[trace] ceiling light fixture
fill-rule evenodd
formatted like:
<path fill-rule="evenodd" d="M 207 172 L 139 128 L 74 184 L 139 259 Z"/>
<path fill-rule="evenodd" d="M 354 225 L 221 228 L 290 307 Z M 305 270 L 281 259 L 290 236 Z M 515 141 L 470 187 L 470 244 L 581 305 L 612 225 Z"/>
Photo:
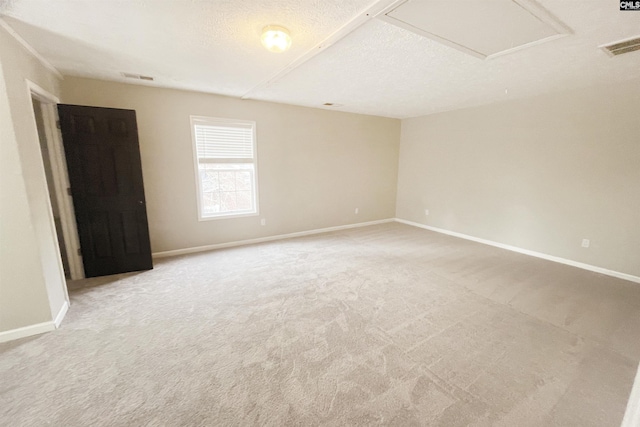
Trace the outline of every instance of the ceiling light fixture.
<path fill-rule="evenodd" d="M 288 30 L 282 26 L 269 25 L 264 28 L 262 32 L 261 41 L 265 48 L 272 52 L 278 53 L 286 51 L 291 45 L 291 38 Z"/>

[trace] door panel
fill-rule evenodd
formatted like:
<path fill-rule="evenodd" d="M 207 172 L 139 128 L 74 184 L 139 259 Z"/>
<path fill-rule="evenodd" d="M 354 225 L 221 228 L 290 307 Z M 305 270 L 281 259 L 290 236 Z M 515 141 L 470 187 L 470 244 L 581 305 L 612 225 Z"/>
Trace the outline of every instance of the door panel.
<path fill-rule="evenodd" d="M 60 104 L 58 108 L 64 145 L 86 277 L 91 277 L 133 271 L 152 269 L 152 262 L 135 111 L 105 108 L 65 105 Z"/>

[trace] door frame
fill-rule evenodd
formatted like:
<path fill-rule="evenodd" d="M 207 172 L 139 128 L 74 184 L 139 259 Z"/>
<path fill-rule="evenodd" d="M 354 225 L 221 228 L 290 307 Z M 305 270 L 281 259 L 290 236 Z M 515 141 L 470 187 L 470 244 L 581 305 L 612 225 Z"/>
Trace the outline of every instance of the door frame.
<path fill-rule="evenodd" d="M 50 157 L 53 178 L 54 194 L 60 213 L 61 227 L 69 264 L 71 280 L 77 280 L 85 277 L 82 259 L 80 255 L 80 246 L 73 201 L 69 191 L 70 186 L 67 167 L 61 135 L 58 125 L 57 105 L 60 101 L 58 97 L 50 93 L 38 85 L 27 79 L 26 81 L 29 98 L 33 110 L 32 98 L 40 100 L 45 132 L 45 137 Z M 52 213 L 50 219 L 54 233 L 56 232 L 54 219 Z M 60 255 L 60 269 L 63 271 Z M 65 290 L 68 300 L 68 293 L 66 285 Z"/>

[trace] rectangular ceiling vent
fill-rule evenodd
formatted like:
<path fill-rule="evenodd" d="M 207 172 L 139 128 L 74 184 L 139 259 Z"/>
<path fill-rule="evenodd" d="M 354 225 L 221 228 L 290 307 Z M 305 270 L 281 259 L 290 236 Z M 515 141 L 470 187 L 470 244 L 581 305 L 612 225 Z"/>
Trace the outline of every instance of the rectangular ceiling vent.
<path fill-rule="evenodd" d="M 136 74 L 123 72 L 122 75 L 126 78 L 128 78 L 140 80 L 153 81 L 154 79 L 153 77 Z"/>
<path fill-rule="evenodd" d="M 606 45 L 600 46 L 603 50 L 611 56 L 616 56 L 627 53 L 640 50 L 640 37 L 635 37 L 627 40 Z"/>

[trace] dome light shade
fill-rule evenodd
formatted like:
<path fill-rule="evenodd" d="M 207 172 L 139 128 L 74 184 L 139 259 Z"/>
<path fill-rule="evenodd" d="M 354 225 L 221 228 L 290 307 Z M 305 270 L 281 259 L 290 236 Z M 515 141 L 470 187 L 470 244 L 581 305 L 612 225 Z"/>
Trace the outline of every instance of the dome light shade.
<path fill-rule="evenodd" d="M 291 38 L 288 30 L 283 27 L 272 25 L 264 27 L 261 38 L 261 41 L 265 48 L 272 52 L 278 53 L 286 51 L 291 45 Z"/>

